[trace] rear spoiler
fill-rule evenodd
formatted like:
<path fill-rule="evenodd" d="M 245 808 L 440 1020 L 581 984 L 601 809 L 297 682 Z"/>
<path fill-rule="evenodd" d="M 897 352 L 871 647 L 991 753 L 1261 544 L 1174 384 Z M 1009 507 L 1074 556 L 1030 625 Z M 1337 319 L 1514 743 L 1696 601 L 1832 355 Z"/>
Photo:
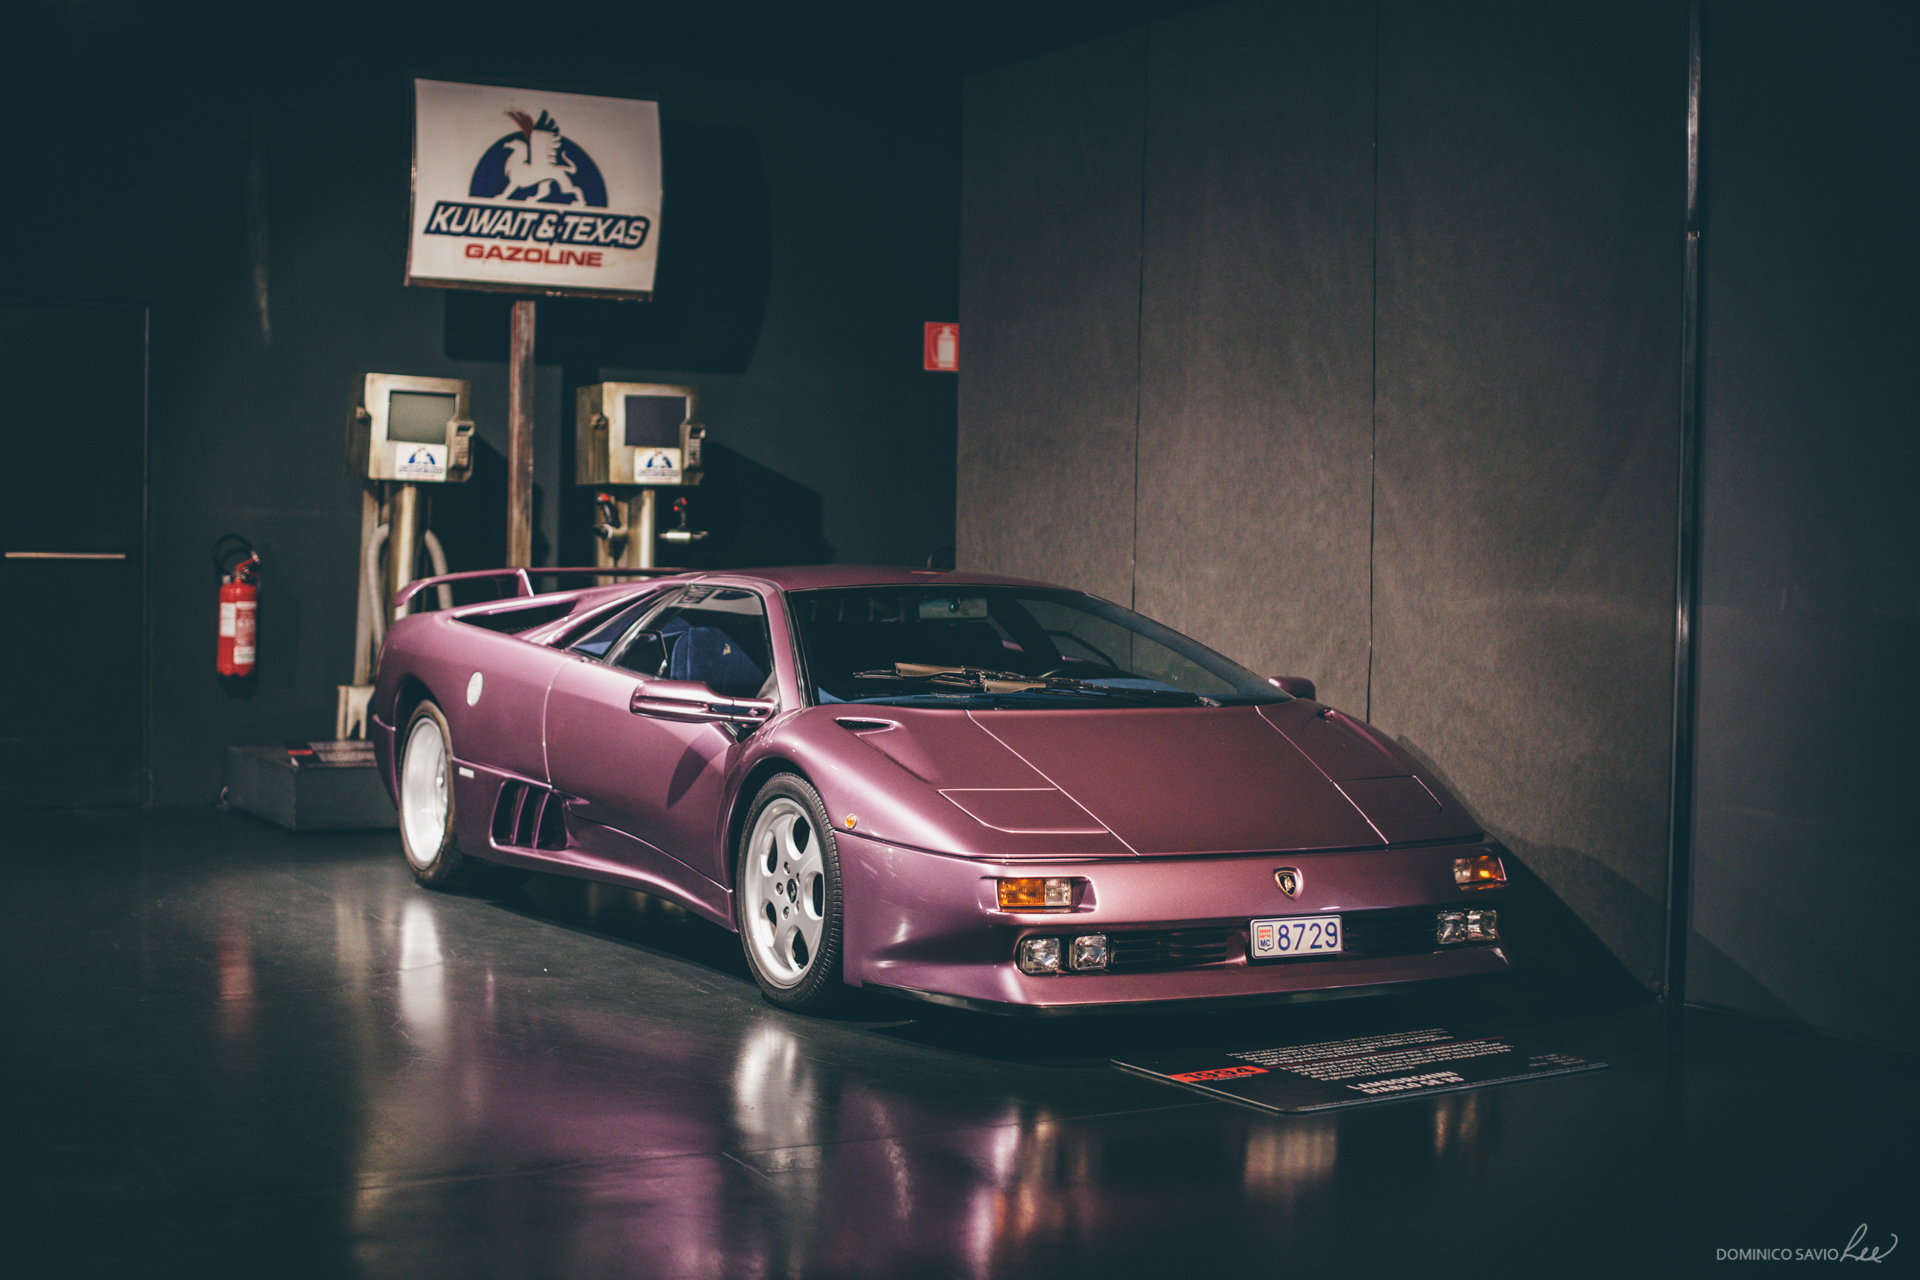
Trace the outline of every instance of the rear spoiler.
<path fill-rule="evenodd" d="M 412 599 L 427 589 L 453 583 L 486 580 L 515 580 L 515 597 L 529 597 L 535 595 L 531 582 L 533 576 L 647 577 L 668 576 L 688 572 L 678 568 L 641 568 L 617 566 L 596 566 L 563 568 L 521 567 L 460 572 L 417 580 L 395 593 L 392 602 L 397 616 L 403 614 Z"/>

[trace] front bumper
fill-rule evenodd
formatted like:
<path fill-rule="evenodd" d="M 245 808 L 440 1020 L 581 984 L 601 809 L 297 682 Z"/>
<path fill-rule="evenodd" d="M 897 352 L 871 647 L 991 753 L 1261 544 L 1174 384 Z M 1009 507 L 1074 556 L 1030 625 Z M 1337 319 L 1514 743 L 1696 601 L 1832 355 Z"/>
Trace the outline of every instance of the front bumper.
<path fill-rule="evenodd" d="M 1503 942 L 1415 945 L 1388 953 L 1353 951 L 1327 956 L 1250 962 L 1245 931 L 1255 918 L 1334 914 L 1360 921 L 1375 912 L 1410 914 L 1502 906 L 1505 888 L 1462 890 L 1453 881 L 1453 860 L 1494 850 L 1486 842 L 1327 852 L 993 863 L 942 856 L 836 833 L 845 890 L 844 975 L 848 983 L 940 1003 L 1005 1013 L 1046 1014 L 1137 1011 L 1148 1007 L 1311 999 L 1370 994 L 1409 983 L 1497 973 L 1512 966 Z M 1229 939 L 1224 960 L 1147 972 L 1024 974 L 1012 961 L 1019 938 L 1172 929 L 1223 930 Z M 1085 879 L 1092 889 L 1071 911 L 1014 913 L 997 910 L 992 881 L 1001 876 L 1069 876 Z M 1275 870 L 1296 867 L 1302 886 L 1292 901 L 1276 887 Z"/>

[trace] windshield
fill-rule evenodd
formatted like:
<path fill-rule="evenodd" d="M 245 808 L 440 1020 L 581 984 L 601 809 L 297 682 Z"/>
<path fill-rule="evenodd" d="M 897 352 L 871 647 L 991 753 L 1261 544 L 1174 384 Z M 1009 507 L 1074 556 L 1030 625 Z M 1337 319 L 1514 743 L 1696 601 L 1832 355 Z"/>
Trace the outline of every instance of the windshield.
<path fill-rule="evenodd" d="M 1142 615 L 1077 592 L 989 586 L 951 588 L 902 586 L 793 591 L 787 598 L 814 702 L 969 708 L 1028 708 L 1246 705 L 1290 700 L 1264 678 Z"/>

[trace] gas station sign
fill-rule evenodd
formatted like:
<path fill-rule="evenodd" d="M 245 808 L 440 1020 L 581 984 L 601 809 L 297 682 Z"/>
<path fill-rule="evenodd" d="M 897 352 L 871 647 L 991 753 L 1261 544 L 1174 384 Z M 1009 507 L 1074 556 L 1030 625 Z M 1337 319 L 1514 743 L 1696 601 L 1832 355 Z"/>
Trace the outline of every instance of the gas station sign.
<path fill-rule="evenodd" d="M 416 79 L 412 202 L 406 283 L 439 287 L 491 289 L 527 294 L 647 298 L 653 293 L 662 197 L 658 105 L 647 101 Z"/>

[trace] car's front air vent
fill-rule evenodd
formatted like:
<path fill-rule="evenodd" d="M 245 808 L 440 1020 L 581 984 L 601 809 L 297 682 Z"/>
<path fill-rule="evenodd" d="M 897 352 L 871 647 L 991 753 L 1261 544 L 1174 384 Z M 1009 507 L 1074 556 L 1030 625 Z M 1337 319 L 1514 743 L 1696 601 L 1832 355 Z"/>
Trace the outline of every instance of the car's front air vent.
<path fill-rule="evenodd" d="M 1225 928 L 1195 928 L 1108 933 L 1109 972 L 1129 972 L 1188 968 L 1227 962 L 1236 952 L 1238 931 Z"/>
<path fill-rule="evenodd" d="M 1378 954 L 1412 954 L 1440 950 L 1436 937 L 1436 906 L 1417 907 L 1343 913 L 1342 919 L 1345 935 L 1344 950 L 1349 953 Z"/>
<path fill-rule="evenodd" d="M 456 621 L 506 634 L 516 634 L 551 622 L 567 615 L 574 607 L 574 601 L 569 600 L 520 608 L 454 615 Z"/>

